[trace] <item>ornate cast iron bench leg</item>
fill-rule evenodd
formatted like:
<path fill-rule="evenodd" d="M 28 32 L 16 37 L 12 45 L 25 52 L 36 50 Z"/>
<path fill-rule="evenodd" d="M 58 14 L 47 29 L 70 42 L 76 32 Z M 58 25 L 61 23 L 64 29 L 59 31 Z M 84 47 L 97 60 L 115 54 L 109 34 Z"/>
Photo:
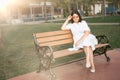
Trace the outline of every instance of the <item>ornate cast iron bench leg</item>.
<path fill-rule="evenodd" d="M 94 52 L 94 54 L 100 54 L 98 55 L 104 54 L 108 63 L 110 61 L 110 59 L 107 55 L 106 53 L 108 48 L 110 48 L 110 46 L 103 46 L 105 47 L 97 48 Z M 107 37 L 104 35 L 99 35 L 101 36 L 96 36 L 96 37 L 98 40 L 98 44 L 102 44 L 107 43 L 109 42 Z"/>
<path fill-rule="evenodd" d="M 45 47 L 37 47 L 37 53 L 39 60 L 39 70 L 36 72 L 40 72 L 44 70 L 44 71 L 49 70 L 49 72 L 51 76 L 51 80 L 55 80 L 56 78 L 55 72 L 54 71 L 51 66 L 51 64 L 55 61 L 53 57 L 53 52 L 52 48 L 48 46 L 43 46 Z"/>
<path fill-rule="evenodd" d="M 105 53 L 104 54 L 107 60 L 108 63 L 110 60 L 110 59 L 107 55 L 106 53 L 108 48 L 110 48 L 110 46 L 106 46 L 105 49 Z"/>

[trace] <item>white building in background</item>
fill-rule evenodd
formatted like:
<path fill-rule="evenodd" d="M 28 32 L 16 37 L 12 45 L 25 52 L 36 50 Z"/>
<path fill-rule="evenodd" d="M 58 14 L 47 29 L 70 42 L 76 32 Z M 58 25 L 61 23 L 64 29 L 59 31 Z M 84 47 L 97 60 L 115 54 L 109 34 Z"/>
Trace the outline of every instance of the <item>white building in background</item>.
<path fill-rule="evenodd" d="M 95 4 L 95 15 L 100 14 L 101 14 L 102 8 L 102 3 L 99 2 Z M 93 7 L 92 5 L 91 8 L 90 14 L 93 15 L 94 14 Z M 106 2 L 105 7 L 108 7 L 108 2 Z"/>
<path fill-rule="evenodd" d="M 101 13 L 101 8 L 102 4 L 95 4 L 95 15 Z M 92 15 L 94 14 L 94 10 L 93 6 L 91 6 L 91 10 L 90 10 L 89 14 Z"/>
<path fill-rule="evenodd" d="M 95 14 L 101 13 L 101 6 L 103 5 L 99 4 L 95 4 Z"/>
<path fill-rule="evenodd" d="M 44 2 L 39 3 L 41 4 L 35 4 L 33 3 L 29 4 L 30 14 L 30 16 L 31 18 L 39 16 L 40 17 L 44 18 Z M 53 7 L 51 3 L 52 2 L 46 2 L 47 14 L 48 16 L 52 16 L 54 11 L 53 12 Z"/>
<path fill-rule="evenodd" d="M 45 16 L 44 11 L 44 2 L 39 3 L 41 4 L 35 3 L 31 3 L 27 5 L 22 6 L 20 5 L 13 5 L 9 7 L 8 8 L 8 13 L 7 11 L 8 14 L 7 19 L 6 19 L 8 23 L 16 24 L 20 24 L 24 22 L 35 21 L 45 20 L 44 19 Z M 54 9 L 51 2 L 46 2 L 46 14 L 48 18 L 48 19 L 52 19 L 54 14 Z"/>

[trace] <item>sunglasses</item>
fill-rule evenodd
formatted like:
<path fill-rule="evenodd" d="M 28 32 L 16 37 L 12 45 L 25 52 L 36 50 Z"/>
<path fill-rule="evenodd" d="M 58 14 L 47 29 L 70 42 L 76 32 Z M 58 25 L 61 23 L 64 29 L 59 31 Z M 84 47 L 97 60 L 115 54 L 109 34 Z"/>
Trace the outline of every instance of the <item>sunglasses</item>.
<path fill-rule="evenodd" d="M 79 16 L 74 16 L 71 18 L 76 19 L 74 18 L 79 18 Z"/>

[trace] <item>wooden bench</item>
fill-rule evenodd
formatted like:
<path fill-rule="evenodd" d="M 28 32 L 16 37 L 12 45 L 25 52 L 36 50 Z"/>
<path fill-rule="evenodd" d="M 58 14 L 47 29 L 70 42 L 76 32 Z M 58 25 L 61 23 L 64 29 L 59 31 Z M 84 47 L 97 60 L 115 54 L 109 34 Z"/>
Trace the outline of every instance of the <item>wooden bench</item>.
<path fill-rule="evenodd" d="M 38 33 L 33 33 L 35 48 L 40 61 L 39 70 L 40 72 L 43 69 L 48 69 L 50 68 L 52 63 L 54 62 L 55 58 L 59 58 L 61 57 L 70 55 L 83 52 L 83 49 L 82 49 L 75 51 L 68 51 L 68 49 L 64 49 L 56 51 L 53 50 L 53 46 L 57 46 L 60 45 L 73 43 L 73 39 L 72 36 L 71 31 L 67 30 L 61 30 L 57 31 L 46 32 Z M 99 40 L 98 41 L 99 44 L 95 46 L 96 48 L 97 49 L 93 51 L 94 55 L 99 55 L 104 54 L 108 62 L 109 60 L 110 62 L 110 58 L 107 56 L 106 52 L 107 50 L 110 46 L 108 42 L 108 38 L 104 35 L 99 35 L 101 36 L 97 36 L 95 37 Z"/>

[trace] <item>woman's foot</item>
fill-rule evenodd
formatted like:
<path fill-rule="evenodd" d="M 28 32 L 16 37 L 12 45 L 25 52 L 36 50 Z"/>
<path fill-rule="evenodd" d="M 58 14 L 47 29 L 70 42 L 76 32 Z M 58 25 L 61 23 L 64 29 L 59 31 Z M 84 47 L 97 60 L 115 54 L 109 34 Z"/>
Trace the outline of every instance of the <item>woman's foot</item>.
<path fill-rule="evenodd" d="M 95 73 L 95 69 L 90 69 L 90 72 Z"/>
<path fill-rule="evenodd" d="M 90 68 L 91 66 L 91 64 L 90 63 L 86 63 L 86 68 Z"/>

